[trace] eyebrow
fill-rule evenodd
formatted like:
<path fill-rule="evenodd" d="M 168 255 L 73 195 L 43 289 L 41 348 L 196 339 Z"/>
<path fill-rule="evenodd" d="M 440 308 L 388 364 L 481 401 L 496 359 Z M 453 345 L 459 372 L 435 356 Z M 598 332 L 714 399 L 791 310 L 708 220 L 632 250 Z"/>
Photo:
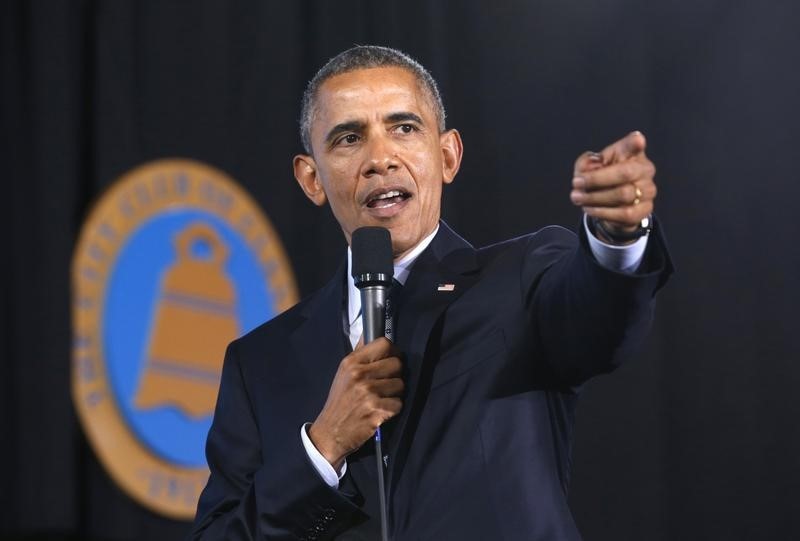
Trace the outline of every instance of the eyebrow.
<path fill-rule="evenodd" d="M 349 121 L 335 125 L 328 133 L 325 138 L 325 144 L 330 144 L 339 134 L 346 132 L 363 132 L 365 125 L 362 121 Z"/>
<path fill-rule="evenodd" d="M 347 132 L 352 132 L 359 133 L 364 131 L 366 124 L 360 121 L 348 121 L 336 125 L 328 132 L 325 138 L 325 143 L 329 144 L 337 137 L 341 134 Z M 411 112 L 396 112 L 388 115 L 384 118 L 384 122 L 389 123 L 405 122 L 410 121 L 423 125 L 425 125 L 420 116 Z"/>
<path fill-rule="evenodd" d="M 407 121 L 412 121 L 422 125 L 424 124 L 421 118 L 417 115 L 413 113 L 409 112 L 399 112 L 388 115 L 385 119 L 385 121 L 391 123 Z"/>

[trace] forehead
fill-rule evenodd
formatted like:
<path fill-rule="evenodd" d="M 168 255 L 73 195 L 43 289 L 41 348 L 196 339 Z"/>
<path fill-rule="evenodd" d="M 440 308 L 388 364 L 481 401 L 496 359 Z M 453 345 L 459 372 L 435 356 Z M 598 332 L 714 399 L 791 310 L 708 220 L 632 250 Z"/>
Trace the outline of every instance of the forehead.
<path fill-rule="evenodd" d="M 413 112 L 427 120 L 431 119 L 435 116 L 429 98 L 414 74 L 406 69 L 398 67 L 381 67 L 379 68 L 361 69 L 337 75 L 327 80 L 320 86 L 316 101 L 314 127 L 328 125 L 350 120 L 370 120 L 366 117 L 377 116 L 398 112 Z"/>

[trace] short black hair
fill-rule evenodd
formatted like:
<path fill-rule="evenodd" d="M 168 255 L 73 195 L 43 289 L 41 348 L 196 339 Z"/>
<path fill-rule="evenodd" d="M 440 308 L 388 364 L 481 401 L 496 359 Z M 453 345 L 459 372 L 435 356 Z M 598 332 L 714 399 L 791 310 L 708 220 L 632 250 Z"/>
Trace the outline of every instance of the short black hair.
<path fill-rule="evenodd" d="M 422 89 L 427 92 L 434 109 L 438 126 L 440 132 L 445 131 L 445 110 L 436 82 L 429 72 L 418 62 L 403 52 L 389 47 L 370 45 L 358 45 L 347 50 L 330 59 L 314 76 L 309 82 L 303 95 L 300 122 L 300 134 L 305 153 L 312 154 L 310 135 L 311 124 L 315 113 L 315 102 L 320 86 L 327 80 L 337 75 L 361 69 L 367 69 L 383 67 L 399 67 L 407 70 L 415 76 Z"/>

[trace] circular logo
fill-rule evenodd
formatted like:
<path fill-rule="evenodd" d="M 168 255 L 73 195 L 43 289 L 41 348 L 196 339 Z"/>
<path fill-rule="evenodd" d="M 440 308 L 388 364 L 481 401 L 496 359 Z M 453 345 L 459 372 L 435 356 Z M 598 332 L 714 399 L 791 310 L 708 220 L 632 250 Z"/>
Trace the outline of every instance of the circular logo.
<path fill-rule="evenodd" d="M 82 229 L 73 259 L 72 274 L 73 359 L 72 384 L 74 402 L 88 439 L 108 473 L 127 494 L 154 511 L 175 519 L 191 519 L 209 474 L 204 457 L 205 440 L 213 415 L 225 349 L 229 342 L 293 305 L 297 300 L 296 286 L 285 252 L 271 224 L 248 194 L 224 173 L 200 162 L 169 158 L 145 164 L 126 174 L 97 202 Z"/>

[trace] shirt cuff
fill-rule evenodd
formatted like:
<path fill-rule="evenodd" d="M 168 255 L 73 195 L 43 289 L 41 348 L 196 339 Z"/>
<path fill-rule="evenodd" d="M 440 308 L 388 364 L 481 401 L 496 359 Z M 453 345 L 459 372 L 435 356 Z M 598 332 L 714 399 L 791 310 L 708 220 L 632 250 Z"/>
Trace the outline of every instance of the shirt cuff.
<path fill-rule="evenodd" d="M 588 226 L 588 217 L 584 214 L 583 222 L 590 248 L 594 256 L 600 265 L 608 269 L 629 274 L 635 272 L 642 261 L 648 240 L 648 235 L 641 236 L 635 243 L 620 246 L 608 244 L 601 241 L 591 232 Z"/>
<path fill-rule="evenodd" d="M 332 465 L 322 456 L 308 436 L 307 430 L 311 423 L 306 423 L 301 426 L 300 435 L 303 445 L 308 456 L 318 473 L 328 486 L 338 490 L 339 482 L 346 472 L 348 463 L 344 462 L 340 472 L 336 472 Z"/>

